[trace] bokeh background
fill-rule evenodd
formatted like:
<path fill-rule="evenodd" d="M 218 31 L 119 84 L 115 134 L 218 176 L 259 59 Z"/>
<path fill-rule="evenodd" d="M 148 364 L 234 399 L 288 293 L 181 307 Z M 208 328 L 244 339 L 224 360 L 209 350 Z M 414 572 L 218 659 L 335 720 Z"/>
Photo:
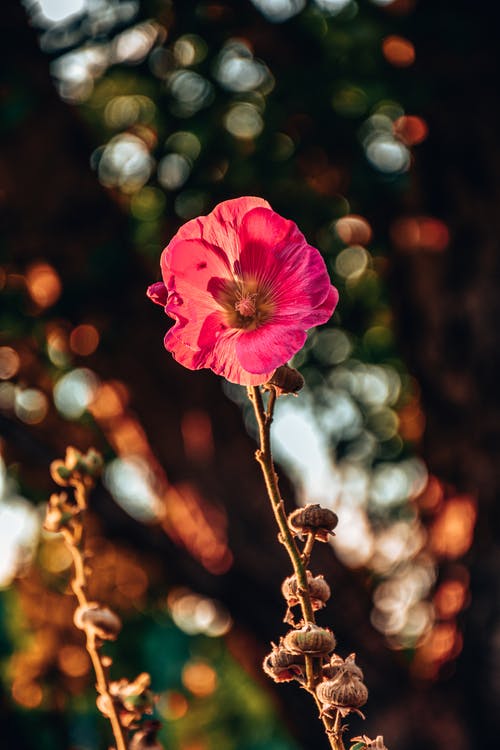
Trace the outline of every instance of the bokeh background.
<path fill-rule="evenodd" d="M 342 299 L 330 324 L 312 332 L 295 361 L 308 383 L 300 398 L 279 401 L 274 436 L 287 504 L 319 502 L 338 511 L 340 521 L 334 542 L 315 551 L 312 570 L 324 572 L 334 591 L 321 622 L 335 629 L 341 655 L 356 651 L 370 690 L 366 721 L 351 719 L 350 734 L 383 734 L 390 750 L 472 750 L 497 746 L 500 688 L 499 545 L 499 187 L 498 45 L 492 7 L 459 0 L 153 0 L 6 0 L 2 3 L 0 189 L 2 236 L 0 243 L 0 429 L 0 745 L 11 750 L 105 750 L 110 740 L 106 723 L 96 710 L 92 675 L 80 633 L 72 627 L 73 600 L 68 591 L 70 560 L 58 536 L 41 531 L 44 503 L 53 488 L 47 466 L 70 444 L 102 450 L 107 468 L 92 501 L 89 535 L 94 597 L 115 606 L 125 620 L 124 632 L 112 647 L 114 678 L 150 671 L 167 750 L 319 750 L 326 742 L 309 700 L 295 685 L 274 686 L 260 672 L 261 659 L 285 629 L 279 584 L 288 571 L 253 458 L 254 426 L 243 389 L 177 366 L 161 346 L 168 319 L 145 299 L 145 286 L 159 279 L 159 253 L 180 224 L 232 196 L 258 195 L 295 222 L 323 255 Z"/>

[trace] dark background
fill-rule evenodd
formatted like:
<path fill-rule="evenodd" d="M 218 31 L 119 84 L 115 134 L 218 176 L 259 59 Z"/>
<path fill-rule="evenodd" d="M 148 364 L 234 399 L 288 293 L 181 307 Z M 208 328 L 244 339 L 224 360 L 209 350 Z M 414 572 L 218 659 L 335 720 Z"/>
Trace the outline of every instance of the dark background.
<path fill-rule="evenodd" d="M 14 406 L 4 388 L 0 416 L 3 456 L 16 493 L 39 505 L 52 490 L 47 465 L 70 444 L 99 447 L 107 460 L 139 454 L 168 513 L 161 522 L 141 523 L 129 515 L 102 485 L 95 492 L 89 542 L 102 562 L 94 594 L 120 608 L 127 626 L 115 652 L 116 676 L 150 669 L 166 722 L 164 741 L 168 748 L 319 748 L 326 744 L 312 706 L 293 684 L 275 688 L 260 674 L 259 661 L 281 631 L 282 604 L 277 590 L 288 566 L 278 545 L 240 411 L 213 374 L 185 372 L 161 347 L 167 319 L 143 297 L 146 286 L 157 279 L 160 250 L 183 221 L 237 195 L 263 195 L 276 210 L 293 219 L 324 254 L 342 299 L 331 326 L 347 335 L 353 362 L 394 368 L 401 380 L 398 441 L 370 428 L 376 446 L 365 460 L 367 471 L 419 455 L 432 477 L 424 490 L 383 514 L 368 505 L 367 518 L 373 534 L 411 516 L 428 531 L 422 554 L 437 574 L 427 599 L 435 604 L 428 630 L 412 640 L 371 627 L 372 593 L 399 571 L 339 562 L 326 544 L 313 561 L 333 585 L 336 594 L 322 620 L 332 625 L 345 653 L 356 650 L 370 690 L 366 724 L 353 718 L 351 734 L 383 734 L 391 750 L 495 747 L 499 690 L 498 492 L 499 488 L 498 207 L 498 50 L 492 9 L 463 2 L 348 3 L 337 15 L 311 3 L 285 20 L 268 19 L 249 2 L 145 2 L 132 18 L 84 13 L 57 27 L 43 22 L 14 0 L 2 5 L 2 136 L 0 150 L 2 345 L 16 351 L 20 362 L 2 380 L 46 394 L 46 409 L 41 418 Z M 72 631 L 67 567 L 58 567 L 55 541 L 43 538 L 30 568 L 21 566 L 18 578 L 0 594 L 3 672 L 0 717 L 5 748 L 106 748 L 106 729 L 93 708 L 92 681 L 81 660 L 79 634 Z M 161 180 L 154 168 L 136 184 L 102 168 L 106 144 L 121 134 L 131 134 L 157 162 L 178 149 L 168 137 L 178 131 L 195 133 L 201 153 L 185 157 L 190 171 L 183 185 Z M 165 593 L 183 587 L 217 602 L 235 623 L 224 639 L 189 634 L 174 624 Z M 53 405 L 53 385 L 76 368 L 88 368 L 111 389 L 102 403 L 69 420 Z M 243 91 L 223 85 L 216 71 L 219 52 L 230 39 L 242 40 L 273 76 Z M 364 216 L 374 235 L 353 241 L 370 251 L 369 269 L 353 282 L 339 272 L 338 256 L 350 244 L 335 229 L 337 220 L 350 213 Z M 407 149 L 408 165 L 386 171 L 367 157 L 366 122 L 377 111 L 393 120 L 390 138 Z M 330 376 L 337 363 L 312 342 L 300 362 L 318 413 L 338 396 Z M 61 83 L 70 64 L 53 62 L 89 43 L 103 46 L 108 57 L 78 89 Z M 152 18 L 158 36 L 144 57 L 118 61 L 116 35 Z M 183 671 L 187 663 L 212 665 L 219 687 L 196 693 Z M 475 531 L 467 543 L 446 546 L 448 508 L 458 508 L 458 538 L 473 508 Z M 253 136 L 228 130 L 228 112 L 243 101 L 245 113 L 262 117 Z M 123 95 L 148 97 L 139 116 L 113 119 L 110 101 Z M 383 43 L 392 34 L 412 41 L 415 61 L 389 53 Z M 427 137 L 414 140 L 395 123 L 403 112 L 429 127 Z M 88 354 L 73 330 L 87 324 L 99 333 L 99 346 Z M 181 86 L 174 75 L 189 68 L 201 77 L 201 95 Z M 329 446 L 339 462 L 360 448 L 345 435 Z M 459 586 L 463 603 L 443 608 L 441 587 L 451 581 Z M 284 477 L 281 482 L 292 508 L 293 486 Z M 63 642 L 77 649 L 60 656 Z M 369 430 L 370 412 L 360 409 Z"/>

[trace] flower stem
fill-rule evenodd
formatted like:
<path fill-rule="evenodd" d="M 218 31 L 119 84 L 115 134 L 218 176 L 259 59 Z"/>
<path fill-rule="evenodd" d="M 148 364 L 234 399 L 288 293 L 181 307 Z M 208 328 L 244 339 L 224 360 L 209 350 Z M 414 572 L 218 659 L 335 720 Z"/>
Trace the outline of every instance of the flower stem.
<path fill-rule="evenodd" d="M 270 439 L 270 429 L 272 421 L 272 413 L 275 397 L 271 394 L 267 414 L 264 408 L 262 395 L 258 387 L 253 386 L 248 389 L 249 397 L 253 405 L 259 429 L 260 448 L 256 453 L 256 459 L 260 465 L 264 478 L 268 494 L 279 530 L 279 540 L 285 547 L 289 555 L 298 583 L 298 594 L 303 616 L 305 622 L 315 623 L 315 619 L 308 588 L 306 572 L 301 555 L 288 524 L 283 501 L 281 497 L 278 485 L 278 479 L 274 467 L 271 450 Z"/>
<path fill-rule="evenodd" d="M 248 396 L 253 406 L 258 426 L 260 446 L 255 455 L 256 459 L 261 467 L 267 491 L 279 530 L 278 539 L 285 547 L 291 561 L 298 584 L 298 596 L 304 621 L 314 623 L 315 619 L 307 583 L 306 569 L 314 541 L 314 535 L 309 535 L 303 553 L 301 554 L 288 524 L 283 500 L 280 493 L 271 450 L 270 432 L 277 392 L 271 388 L 266 411 L 261 392 L 259 386 L 250 386 L 247 390 Z M 322 706 L 316 695 L 315 689 L 321 678 L 316 676 L 314 670 L 314 659 L 310 656 L 306 656 L 306 688 L 313 696 L 319 711 L 332 750 L 345 750 L 342 738 L 341 720 L 340 712 L 336 711 L 333 718 L 322 713 Z"/>
<path fill-rule="evenodd" d="M 86 648 L 92 662 L 96 678 L 96 687 L 99 694 L 105 698 L 106 714 L 110 721 L 116 745 L 116 750 L 127 750 L 127 743 L 123 728 L 120 722 L 114 701 L 109 691 L 109 686 L 94 632 L 89 628 L 85 628 L 86 640 Z M 87 582 L 83 554 L 83 526 L 80 521 L 72 533 L 64 533 L 65 543 L 72 556 L 74 567 L 74 575 L 70 584 L 80 606 L 86 607 L 90 604 L 86 594 Z M 88 491 L 80 484 L 75 493 L 81 508 L 85 510 Z"/>

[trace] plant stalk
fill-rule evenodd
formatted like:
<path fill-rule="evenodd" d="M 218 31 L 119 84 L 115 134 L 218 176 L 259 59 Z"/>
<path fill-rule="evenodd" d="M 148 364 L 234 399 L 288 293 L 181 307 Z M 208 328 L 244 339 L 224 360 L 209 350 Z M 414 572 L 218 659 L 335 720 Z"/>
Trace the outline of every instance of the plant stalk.
<path fill-rule="evenodd" d="M 278 539 L 285 546 L 298 582 L 298 596 L 304 622 L 316 623 L 307 583 L 306 569 L 314 542 L 314 535 L 309 535 L 304 551 L 301 555 L 288 524 L 283 500 L 280 493 L 271 450 L 270 432 L 276 398 L 276 392 L 273 387 L 270 392 L 267 410 L 266 411 L 259 386 L 250 386 L 247 390 L 248 396 L 253 406 L 258 426 L 260 447 L 256 452 L 255 457 L 261 468 L 271 505 L 279 530 Z M 320 712 L 320 717 L 323 723 L 332 750 L 345 750 L 341 735 L 340 714 L 337 710 L 333 719 L 322 713 L 322 707 L 316 695 L 315 688 L 319 681 L 314 672 L 314 659 L 310 656 L 306 656 L 306 688 L 313 696 Z"/>

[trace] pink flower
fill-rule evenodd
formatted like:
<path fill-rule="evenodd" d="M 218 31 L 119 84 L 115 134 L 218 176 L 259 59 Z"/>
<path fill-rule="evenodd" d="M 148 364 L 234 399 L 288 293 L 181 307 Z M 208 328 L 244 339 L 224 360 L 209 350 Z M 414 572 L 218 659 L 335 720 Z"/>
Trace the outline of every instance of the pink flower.
<path fill-rule="evenodd" d="M 181 364 L 190 369 L 209 368 L 229 381 L 243 385 L 265 384 L 277 367 L 286 363 L 304 345 L 308 328 L 327 322 L 339 301 L 337 290 L 331 285 L 325 264 L 319 252 L 308 244 L 294 223 L 281 217 L 261 198 L 243 197 L 221 203 L 208 215 L 191 220 L 182 226 L 161 254 L 162 281 L 149 287 L 147 296 L 165 308 L 165 312 L 177 322 L 165 335 L 165 346 Z"/>

